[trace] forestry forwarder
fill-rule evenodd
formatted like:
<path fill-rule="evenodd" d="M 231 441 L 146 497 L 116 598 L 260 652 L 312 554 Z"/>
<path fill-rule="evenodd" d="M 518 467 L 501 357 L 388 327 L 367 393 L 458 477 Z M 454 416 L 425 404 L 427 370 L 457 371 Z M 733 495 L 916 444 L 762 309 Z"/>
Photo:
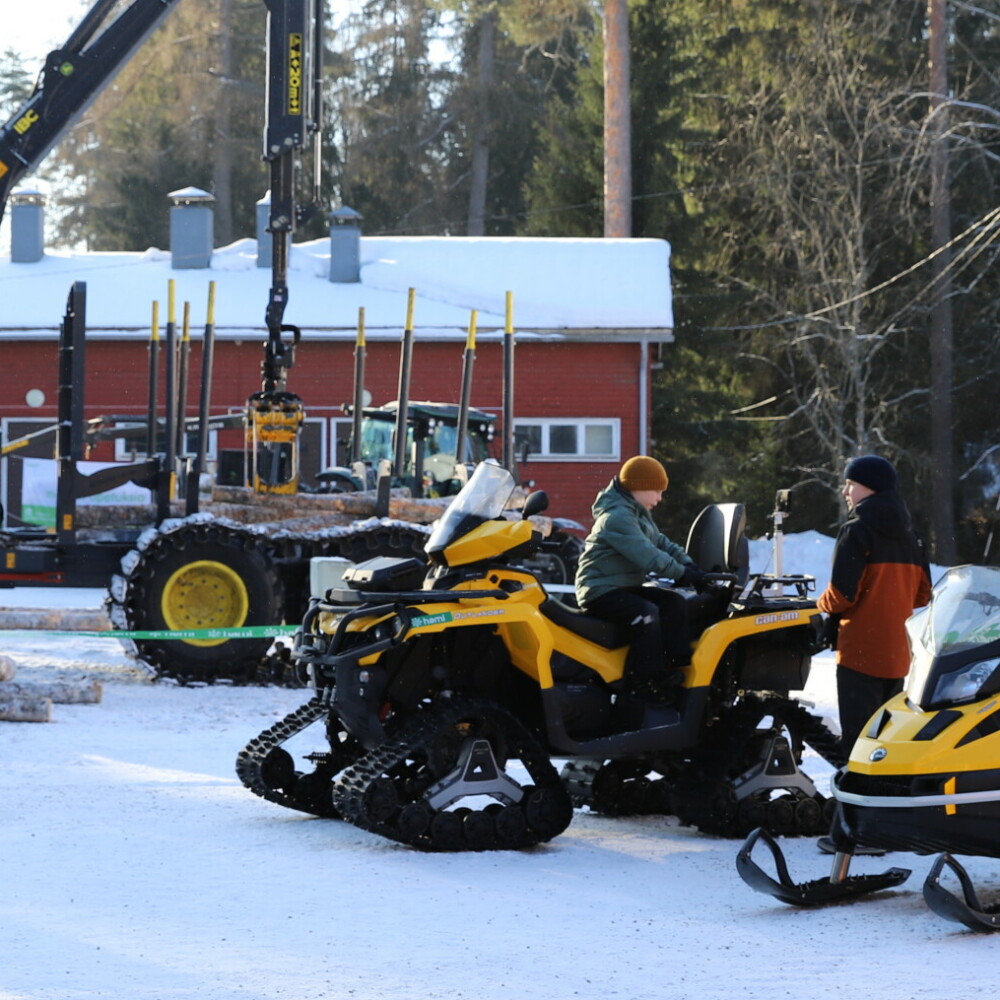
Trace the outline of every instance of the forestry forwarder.
<path fill-rule="evenodd" d="M 272 284 L 265 316 L 268 334 L 262 366 L 262 388 L 247 401 L 248 432 L 253 443 L 252 480 L 255 492 L 293 494 L 298 488 L 297 440 L 304 416 L 301 399 L 286 389 L 286 376 L 294 361 L 294 348 L 300 338 L 300 329 L 283 321 L 288 298 L 287 278 L 289 249 L 295 226 L 310 218 L 319 200 L 322 61 L 324 0 L 263 0 L 267 9 L 267 80 L 263 159 L 269 164 L 271 203 L 268 231 L 272 234 Z M 174 7 L 178 0 L 133 0 L 113 21 L 108 18 L 121 0 L 97 0 L 65 44 L 49 53 L 31 96 L 0 130 L 0 220 L 13 187 L 40 163 L 70 125 L 75 122 Z M 312 201 L 304 205 L 296 201 L 295 174 L 298 158 L 311 139 L 314 150 Z"/>
<path fill-rule="evenodd" d="M 211 297 L 204 350 L 198 453 L 187 474 L 185 516 L 171 518 L 178 463 L 178 423 L 172 412 L 177 393 L 173 379 L 173 303 L 168 321 L 166 418 L 158 420 L 155 404 L 155 352 L 151 351 L 151 391 L 146 461 L 85 475 L 77 469 L 95 435 L 112 436 L 123 432 L 84 425 L 83 402 L 86 285 L 77 281 L 70 294 L 60 342 L 57 526 L 54 534 L 37 528 L 0 530 L 0 586 L 108 586 L 111 621 L 118 628 L 150 633 L 195 629 L 266 627 L 300 619 L 309 595 L 309 568 L 312 557 L 338 557 L 353 562 L 378 556 L 421 556 L 428 529 L 413 515 L 406 522 L 370 519 L 360 524 L 336 512 L 351 509 L 356 517 L 379 512 L 379 508 L 346 507 L 335 498 L 306 525 L 292 525 L 288 509 L 299 486 L 298 435 L 303 419 L 302 402 L 285 384 L 300 337 L 300 328 L 284 322 L 289 251 L 294 229 L 315 209 L 297 203 L 294 180 L 298 158 L 311 139 L 315 148 L 313 206 L 318 198 L 323 0 L 264 0 L 268 13 L 268 71 L 263 159 L 269 164 L 271 188 L 272 282 L 268 301 L 261 390 L 249 397 L 244 416 L 249 454 L 248 480 L 258 498 L 254 525 L 220 516 L 221 504 L 211 512 L 198 512 L 198 481 L 206 450 L 214 320 Z M 109 21 L 120 0 L 98 0 L 65 44 L 49 54 L 32 95 L 0 130 L 0 218 L 12 188 L 35 167 L 176 4 L 176 0 L 135 0 Z M 179 640 L 159 635 L 137 637 L 127 645 L 155 674 L 185 681 L 238 680 L 297 680 L 283 655 L 273 656 L 271 635 Z M 129 482 L 151 489 L 156 497 L 156 516 L 138 528 L 78 532 L 77 501 Z M 18 448 L 24 441 L 5 446 L 4 455 Z"/>
<path fill-rule="evenodd" d="M 87 445 L 82 400 L 86 287 L 77 281 L 70 294 L 60 346 L 59 472 L 56 533 L 35 529 L 5 530 L 0 537 L 0 585 L 110 585 L 111 621 L 120 628 L 153 631 L 271 625 L 300 618 L 308 592 L 309 561 L 312 556 L 338 556 L 354 561 L 380 554 L 419 555 L 428 530 L 421 525 L 379 523 L 298 531 L 281 525 L 246 525 L 197 510 L 198 459 L 189 479 L 187 517 L 169 520 L 176 476 L 175 431 L 168 397 L 164 453 L 149 447 L 147 461 L 86 476 L 77 471 Z M 263 155 L 271 170 L 272 283 L 267 308 L 261 390 L 249 397 L 245 417 L 255 493 L 287 495 L 299 489 L 298 432 L 303 419 L 302 402 L 285 386 L 301 331 L 285 321 L 289 249 L 294 229 L 313 209 L 296 203 L 295 178 L 297 159 L 311 139 L 318 168 L 323 0 L 264 0 L 268 13 L 268 72 Z M 111 20 L 119 0 L 98 0 L 65 44 L 49 54 L 32 95 L 0 130 L 0 217 L 14 186 L 39 163 L 176 4 L 177 0 L 135 0 Z M 185 680 L 256 679 L 263 664 L 267 679 L 282 678 L 283 664 L 267 657 L 272 637 L 177 640 L 137 639 L 134 650 L 157 674 Z M 151 489 L 157 496 L 156 530 L 102 532 L 92 540 L 77 534 L 76 501 L 130 481 Z M 203 383 L 199 438 L 207 440 L 207 383 Z M 154 445 L 161 422 L 151 406 L 149 438 Z M 281 517 L 280 495 L 271 517 Z M 168 344 L 168 377 L 173 355 Z"/>

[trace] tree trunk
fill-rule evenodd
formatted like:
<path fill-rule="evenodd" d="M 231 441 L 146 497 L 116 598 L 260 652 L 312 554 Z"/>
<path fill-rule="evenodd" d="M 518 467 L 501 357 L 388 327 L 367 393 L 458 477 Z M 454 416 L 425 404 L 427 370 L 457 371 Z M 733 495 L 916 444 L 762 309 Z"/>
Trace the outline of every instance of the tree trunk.
<path fill-rule="evenodd" d="M 604 13 L 604 234 L 606 238 L 629 238 L 632 234 L 631 201 L 632 197 L 631 175 L 630 68 L 629 17 L 627 0 L 605 0 Z"/>
<path fill-rule="evenodd" d="M 219 70 L 215 116 L 215 133 L 213 171 L 213 181 L 215 201 L 214 232 L 216 245 L 225 246 L 233 241 L 232 175 L 233 161 L 231 134 L 231 108 L 230 93 L 232 73 L 232 0 L 219 0 L 219 33 L 218 44 Z"/>
<path fill-rule="evenodd" d="M 955 532 L 953 459 L 952 455 L 953 433 L 953 335 L 950 268 L 951 256 L 948 246 L 951 234 L 948 168 L 947 51 L 945 0 L 928 0 L 930 64 L 931 206 L 932 249 L 936 254 L 932 261 L 931 377 L 930 422 L 933 559 L 940 564 L 951 565 L 957 560 Z"/>
<path fill-rule="evenodd" d="M 476 99 L 475 118 L 472 136 L 471 169 L 467 231 L 467 236 L 483 236 L 485 231 L 491 128 L 491 98 L 494 82 L 494 66 L 496 23 L 496 11 L 491 9 L 479 22 L 479 40 L 477 60 Z"/>

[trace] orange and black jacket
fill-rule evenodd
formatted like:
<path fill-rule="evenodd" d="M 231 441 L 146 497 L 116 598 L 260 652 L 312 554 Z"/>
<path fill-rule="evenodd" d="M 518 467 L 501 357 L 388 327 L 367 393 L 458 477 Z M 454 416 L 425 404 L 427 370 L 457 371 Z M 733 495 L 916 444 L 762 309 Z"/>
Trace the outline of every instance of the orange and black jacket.
<path fill-rule="evenodd" d="M 930 573 L 923 544 L 913 532 L 908 511 L 897 491 L 889 490 L 871 495 L 859 503 L 839 531 L 835 546 L 830 584 L 817 601 L 818 609 L 840 619 L 836 648 L 838 664 L 872 676 L 890 679 L 905 677 L 909 667 L 909 648 L 904 624 L 915 608 L 923 606 L 930 600 Z"/>

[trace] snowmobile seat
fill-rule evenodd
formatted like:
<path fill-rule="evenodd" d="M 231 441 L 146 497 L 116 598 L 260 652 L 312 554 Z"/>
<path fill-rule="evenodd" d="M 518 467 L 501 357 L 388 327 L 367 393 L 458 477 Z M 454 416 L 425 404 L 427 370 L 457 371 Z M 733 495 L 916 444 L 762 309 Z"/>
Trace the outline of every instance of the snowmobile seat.
<path fill-rule="evenodd" d="M 553 598 L 549 598 L 540 605 L 540 610 L 548 619 L 580 636 L 608 649 L 614 649 L 628 644 L 629 638 L 627 627 L 592 616 L 579 609 L 570 607 Z"/>

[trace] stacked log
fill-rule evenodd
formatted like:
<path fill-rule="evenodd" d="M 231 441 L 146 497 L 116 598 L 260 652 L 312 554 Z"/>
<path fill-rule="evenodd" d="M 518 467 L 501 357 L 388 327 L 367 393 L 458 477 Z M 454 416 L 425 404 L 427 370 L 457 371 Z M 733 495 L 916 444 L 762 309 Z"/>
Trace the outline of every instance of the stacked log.
<path fill-rule="evenodd" d="M 0 721 L 25 722 L 50 722 L 53 704 L 94 704 L 100 702 L 102 697 L 102 685 L 94 679 L 43 682 L 14 680 L 16 673 L 16 665 L 10 656 L 0 655 Z"/>
<path fill-rule="evenodd" d="M 241 523 L 283 522 L 289 519 L 308 518 L 323 527 L 349 524 L 354 521 L 376 516 L 376 491 L 335 494 L 296 493 L 288 495 L 258 494 L 247 488 L 215 485 L 209 498 L 202 498 L 201 510 Z M 88 531 L 126 527 L 141 527 L 156 523 L 155 507 L 147 505 L 81 505 L 77 511 L 77 528 Z M 408 489 L 392 489 L 390 493 L 388 517 L 418 524 L 429 524 L 439 517 L 450 501 L 446 498 L 414 499 Z M 183 502 L 175 501 L 171 505 L 171 516 L 182 517 L 186 514 Z"/>
<path fill-rule="evenodd" d="M 107 632 L 112 628 L 106 612 L 102 609 L 59 609 L 37 608 L 0 608 L 0 630 L 38 630 L 61 631 Z"/>

